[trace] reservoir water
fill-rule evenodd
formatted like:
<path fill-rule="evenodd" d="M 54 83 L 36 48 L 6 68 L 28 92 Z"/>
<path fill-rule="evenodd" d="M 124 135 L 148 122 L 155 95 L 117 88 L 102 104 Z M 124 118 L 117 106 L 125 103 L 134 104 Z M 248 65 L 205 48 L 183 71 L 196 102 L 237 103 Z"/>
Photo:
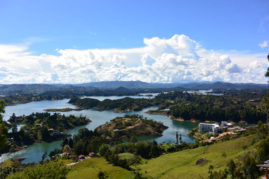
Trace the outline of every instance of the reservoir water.
<path fill-rule="evenodd" d="M 138 112 L 116 113 L 113 111 L 99 111 L 91 109 L 79 111 L 59 112 L 66 115 L 72 114 L 77 116 L 82 115 L 87 117 L 93 121 L 85 126 L 81 126 L 65 132 L 73 135 L 77 133 L 79 129 L 85 127 L 89 129 L 89 130 L 93 130 L 97 127 L 115 118 L 116 117 L 123 116 L 126 114 L 137 114 L 152 120 L 160 122 L 169 127 L 163 132 L 163 136 L 159 137 L 151 138 L 144 137 L 139 140 L 150 141 L 156 140 L 158 143 L 169 142 L 176 142 L 176 132 L 182 135 L 182 140 L 186 142 L 195 142 L 195 140 L 187 135 L 188 131 L 198 125 L 196 123 L 186 122 L 182 122 L 174 121 L 164 115 L 149 114 L 145 113 L 147 111 L 151 109 L 156 109 L 156 107 L 150 107 Z M 62 99 L 64 100 L 46 101 L 40 101 L 32 102 L 24 104 L 20 104 L 13 106 L 7 106 L 5 109 L 4 120 L 8 120 L 14 112 L 16 116 L 23 115 L 28 115 L 34 112 L 44 112 L 44 109 L 53 108 L 67 108 L 65 107 L 76 108 L 73 105 L 68 103 L 69 99 Z M 10 153 L 4 154 L 0 156 L 0 163 L 10 158 L 18 158 L 23 157 L 27 158 L 22 163 L 39 162 L 45 152 L 49 153 L 53 150 L 61 147 L 61 140 L 49 143 L 44 142 L 35 144 L 29 146 L 23 150 L 14 153 Z M 100 97 L 96 96 L 94 98 L 99 100 L 110 99 L 119 99 L 127 96 Z M 143 96 L 135 96 L 138 97 L 146 97 L 142 95 Z"/>

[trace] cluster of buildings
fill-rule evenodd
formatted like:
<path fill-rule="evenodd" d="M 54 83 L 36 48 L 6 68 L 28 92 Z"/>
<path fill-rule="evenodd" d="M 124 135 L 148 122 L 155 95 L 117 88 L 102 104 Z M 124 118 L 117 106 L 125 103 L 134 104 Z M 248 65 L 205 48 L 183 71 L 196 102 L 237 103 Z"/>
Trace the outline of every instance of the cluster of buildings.
<path fill-rule="evenodd" d="M 214 134 L 222 132 L 226 129 L 229 130 L 227 129 L 232 129 L 233 127 L 232 123 L 230 123 L 226 121 L 221 121 L 221 125 L 220 125 L 217 123 L 199 123 L 199 128 L 198 126 L 199 132 L 215 133 Z"/>

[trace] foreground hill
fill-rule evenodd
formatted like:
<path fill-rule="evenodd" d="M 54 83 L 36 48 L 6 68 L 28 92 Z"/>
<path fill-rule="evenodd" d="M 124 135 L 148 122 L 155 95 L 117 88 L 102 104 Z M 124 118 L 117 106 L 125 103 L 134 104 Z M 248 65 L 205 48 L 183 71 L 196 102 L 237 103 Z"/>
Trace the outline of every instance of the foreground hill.
<path fill-rule="evenodd" d="M 254 149 L 253 142 L 256 136 L 248 136 L 246 137 L 242 137 L 232 140 L 217 143 L 212 145 L 200 147 L 194 149 L 190 149 L 172 153 L 166 154 L 159 157 L 148 160 L 143 160 L 141 164 L 131 167 L 135 170 L 138 171 L 143 177 L 151 179 L 179 179 L 177 178 L 184 179 L 208 179 L 208 169 L 210 165 L 214 166 L 214 170 L 223 170 L 231 159 L 236 160 L 245 153 Z M 95 158 L 91 159 L 87 159 L 83 161 L 72 167 L 70 171 L 67 176 L 68 179 L 77 178 L 98 178 L 98 173 L 103 172 L 107 178 L 134 178 L 132 172 L 122 168 L 114 166 L 108 163 L 105 159 L 101 158 Z M 205 161 L 197 165 L 196 162 L 200 159 L 205 159 Z"/>
<path fill-rule="evenodd" d="M 248 136 L 246 137 L 242 137 L 237 139 L 224 142 L 217 143 L 212 145 L 200 147 L 195 149 L 190 149 L 168 154 L 163 155 L 157 158 L 151 159 L 144 163 L 136 167 L 144 177 L 165 179 L 167 178 L 172 179 L 176 179 L 180 178 L 183 179 L 204 178 L 208 178 L 208 170 L 210 165 L 214 166 L 216 170 L 224 169 L 229 161 L 232 159 L 234 159 L 253 149 L 253 145 L 252 145 L 254 138 L 253 136 Z M 200 159 L 206 159 L 202 164 L 198 165 L 195 163 Z"/>
<path fill-rule="evenodd" d="M 117 179 L 124 178 L 135 178 L 164 179 L 185 179 L 208 178 L 209 172 L 209 166 L 213 166 L 215 171 L 219 171 L 225 169 L 228 163 L 232 160 L 242 162 L 242 157 L 246 155 L 246 153 L 252 153 L 256 151 L 257 147 L 260 143 L 260 141 L 255 134 L 254 134 L 234 139 L 192 149 L 187 149 L 177 152 L 165 154 L 159 157 L 147 160 L 143 159 L 138 163 L 134 163 L 129 170 L 118 166 L 113 165 L 102 157 L 90 158 L 78 162 L 70 160 L 63 163 L 61 160 L 53 160 L 43 164 L 39 164 L 8 176 L 9 179 L 14 178 L 26 178 L 30 174 L 33 176 L 63 176 L 68 179 L 79 178 L 77 179 L 89 178 L 93 179 L 102 178 L 113 178 Z M 127 161 L 132 158 L 133 154 L 123 153 L 118 156 L 125 158 Z M 70 162 L 75 162 L 71 167 Z M 70 165 L 68 168 L 66 164 Z"/>
<path fill-rule="evenodd" d="M 86 178 L 95 179 L 100 178 L 101 173 L 105 174 L 104 175 L 104 178 L 115 179 L 130 179 L 134 178 L 134 176 L 131 171 L 129 171 L 120 167 L 114 166 L 113 165 L 108 163 L 104 158 L 93 158 L 91 159 L 87 159 L 74 166 L 71 170 L 67 175 L 66 179 L 82 179 Z"/>

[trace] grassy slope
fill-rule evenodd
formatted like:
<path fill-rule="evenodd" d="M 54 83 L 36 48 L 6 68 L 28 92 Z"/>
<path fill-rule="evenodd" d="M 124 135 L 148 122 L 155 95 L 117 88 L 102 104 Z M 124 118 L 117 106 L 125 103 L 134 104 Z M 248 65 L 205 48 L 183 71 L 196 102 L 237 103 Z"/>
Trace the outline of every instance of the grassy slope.
<path fill-rule="evenodd" d="M 142 175 L 151 178 L 170 178 L 168 179 L 179 178 L 184 179 L 191 178 L 207 178 L 209 165 L 213 165 L 215 169 L 223 169 L 226 165 L 226 164 L 230 159 L 234 159 L 238 156 L 253 148 L 251 145 L 253 137 L 249 136 L 247 137 L 242 137 L 234 140 L 223 142 L 208 146 L 196 148 L 168 154 L 159 157 L 154 159 L 149 160 L 145 163 L 138 166 Z M 207 162 L 201 165 L 196 165 L 196 161 L 202 158 L 206 158 Z M 244 146 L 249 146 L 244 150 Z M 226 152 L 226 157 L 222 155 Z"/>
<path fill-rule="evenodd" d="M 125 169 L 118 167 L 112 165 L 108 163 L 107 162 L 104 158 L 95 158 L 91 159 L 87 159 L 72 167 L 71 171 L 68 173 L 67 178 L 68 179 L 79 179 L 88 178 L 93 179 L 98 178 L 98 173 L 101 171 L 105 173 L 108 177 L 110 179 L 130 179 L 134 178 L 133 174 L 129 171 Z"/>
<path fill-rule="evenodd" d="M 119 154 L 119 156 L 120 159 L 133 160 L 135 157 L 135 155 L 131 153 L 123 153 Z"/>

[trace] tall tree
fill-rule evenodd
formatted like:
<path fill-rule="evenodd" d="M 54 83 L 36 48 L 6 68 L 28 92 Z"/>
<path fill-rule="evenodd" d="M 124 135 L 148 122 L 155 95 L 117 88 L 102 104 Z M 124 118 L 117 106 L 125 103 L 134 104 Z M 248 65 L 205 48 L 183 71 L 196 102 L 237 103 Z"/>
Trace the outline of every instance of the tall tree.
<path fill-rule="evenodd" d="M 3 121 L 3 115 L 1 115 L 5 112 L 4 110 L 5 104 L 4 100 L 1 100 L 0 103 L 0 151 L 6 148 L 7 146 L 7 139 L 8 129 Z"/>
<path fill-rule="evenodd" d="M 266 102 L 266 107 L 267 111 L 266 109 L 267 113 L 267 123 L 269 123 L 269 89 L 267 92 L 267 97 L 265 98 Z M 267 71 L 265 75 L 267 77 L 269 77 L 269 68 L 268 66 Z M 269 53 L 267 56 L 268 62 L 269 60 Z"/>
<path fill-rule="evenodd" d="M 269 68 L 268 66 L 267 71 L 265 75 L 267 77 L 269 77 Z M 269 53 L 267 56 L 268 62 L 269 60 Z"/>
<path fill-rule="evenodd" d="M 2 114 L 5 112 L 4 107 L 5 107 L 5 103 L 4 100 L 0 100 L 0 122 L 2 122 L 3 118 Z"/>

